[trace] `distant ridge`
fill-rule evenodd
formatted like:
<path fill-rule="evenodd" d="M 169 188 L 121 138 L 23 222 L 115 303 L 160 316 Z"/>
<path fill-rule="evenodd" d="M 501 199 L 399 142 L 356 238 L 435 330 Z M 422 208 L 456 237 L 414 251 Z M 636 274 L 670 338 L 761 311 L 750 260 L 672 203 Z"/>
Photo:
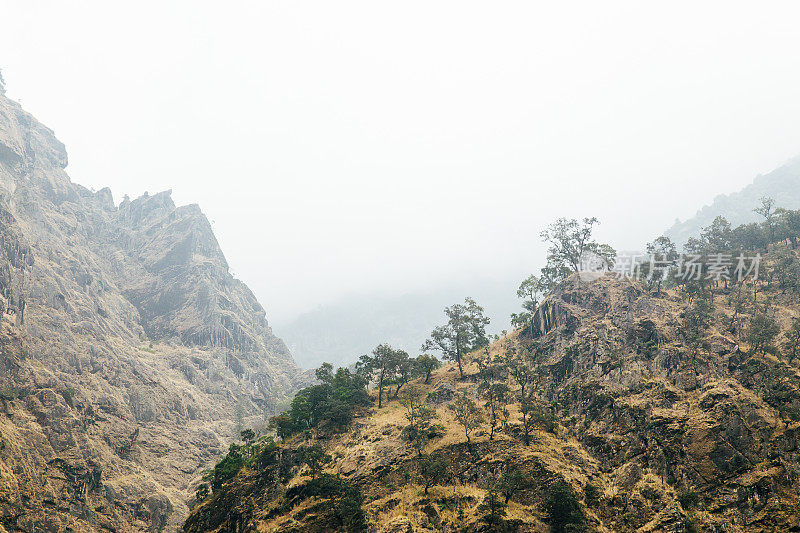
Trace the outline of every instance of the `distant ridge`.
<path fill-rule="evenodd" d="M 701 229 L 709 225 L 718 216 L 723 216 L 734 226 L 755 221 L 759 216 L 752 211 L 757 206 L 761 197 L 770 197 L 775 200 L 777 206 L 789 209 L 800 209 L 800 154 L 791 159 L 781 166 L 765 175 L 758 175 L 752 183 L 741 190 L 730 194 L 717 196 L 711 204 L 700 209 L 695 216 L 683 222 L 677 222 L 664 233 L 681 247 L 691 237 L 699 235 Z"/>

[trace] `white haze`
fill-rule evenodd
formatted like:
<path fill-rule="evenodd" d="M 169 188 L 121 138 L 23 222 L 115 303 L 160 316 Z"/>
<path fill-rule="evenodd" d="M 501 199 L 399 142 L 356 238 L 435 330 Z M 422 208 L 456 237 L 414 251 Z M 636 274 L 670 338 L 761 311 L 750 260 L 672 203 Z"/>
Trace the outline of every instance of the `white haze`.
<path fill-rule="evenodd" d="M 170 188 L 177 203 L 199 203 L 211 220 L 235 274 L 251 286 L 273 319 L 281 321 L 352 291 L 407 292 L 474 278 L 518 278 L 540 267 L 544 253 L 537 233 L 556 216 L 599 216 L 599 238 L 621 249 L 639 248 L 678 218 L 687 218 L 717 194 L 738 189 L 800 151 L 799 10 L 794 3 L 678 2 L 328 2 L 132 2 L 35 0 L 0 2 L 0 61 L 10 94 L 55 131 L 69 149 L 71 179 L 92 188 L 111 187 L 117 199 Z"/>

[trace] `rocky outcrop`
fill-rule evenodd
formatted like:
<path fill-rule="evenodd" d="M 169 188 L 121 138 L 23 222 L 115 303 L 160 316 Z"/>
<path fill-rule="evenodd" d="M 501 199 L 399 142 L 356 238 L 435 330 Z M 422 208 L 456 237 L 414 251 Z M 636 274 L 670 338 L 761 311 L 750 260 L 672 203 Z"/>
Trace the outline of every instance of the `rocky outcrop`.
<path fill-rule="evenodd" d="M 0 95 L 0 345 L 2 349 L 0 397 L 0 531 L 158 530 L 177 527 L 187 511 L 186 503 L 201 474 L 227 446 L 239 425 L 262 419 L 294 389 L 300 374 L 284 344 L 272 334 L 263 309 L 247 287 L 233 277 L 208 221 L 196 205 L 175 207 L 168 191 L 115 205 L 110 189 L 93 192 L 71 182 L 66 173 L 67 156 L 63 143 L 17 104 Z"/>

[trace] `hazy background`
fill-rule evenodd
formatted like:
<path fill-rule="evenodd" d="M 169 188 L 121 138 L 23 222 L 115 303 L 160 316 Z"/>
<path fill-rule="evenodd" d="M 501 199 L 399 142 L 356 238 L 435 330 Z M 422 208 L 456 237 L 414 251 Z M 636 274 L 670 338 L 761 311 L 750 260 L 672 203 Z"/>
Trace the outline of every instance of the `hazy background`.
<path fill-rule="evenodd" d="M 10 94 L 52 129 L 68 147 L 72 180 L 93 188 L 111 187 L 117 199 L 172 188 L 177 203 L 199 203 L 210 219 L 235 274 L 252 287 L 279 331 L 299 314 L 356 294 L 419 294 L 440 287 L 513 286 L 543 263 L 538 232 L 557 216 L 598 216 L 602 221 L 598 237 L 621 249 L 637 248 L 721 193 L 736 190 L 800 152 L 799 8 L 793 3 L 668 3 L 657 7 L 640 2 L 236 2 L 192 2 L 18 1 L 0 1 L 0 61 Z"/>

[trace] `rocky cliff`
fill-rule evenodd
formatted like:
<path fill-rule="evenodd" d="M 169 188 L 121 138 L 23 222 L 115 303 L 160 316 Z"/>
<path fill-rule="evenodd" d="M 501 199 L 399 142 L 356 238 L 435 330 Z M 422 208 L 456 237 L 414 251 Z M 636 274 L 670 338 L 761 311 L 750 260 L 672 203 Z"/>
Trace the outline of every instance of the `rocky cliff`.
<path fill-rule="evenodd" d="M 360 416 L 343 435 L 314 435 L 330 456 L 323 472 L 360 489 L 368 530 L 385 533 L 480 531 L 535 531 L 668 532 L 701 531 L 762 532 L 800 531 L 800 369 L 800 360 L 788 350 L 756 350 L 741 341 L 750 315 L 759 311 L 767 301 L 784 337 L 797 315 L 797 298 L 765 284 L 746 288 L 760 287 L 756 303 L 736 304 L 736 290 L 722 283 L 713 293 L 713 310 L 699 343 L 687 341 L 685 322 L 696 301 L 676 289 L 655 296 L 636 282 L 607 277 L 588 282 L 570 278 L 545 300 L 536 314 L 534 326 L 497 340 L 488 351 L 471 356 L 484 362 L 525 354 L 526 362 L 510 375 L 498 370 L 494 378 L 511 392 L 504 403 L 508 411 L 492 434 L 486 410 L 483 422 L 471 430 L 471 447 L 449 407 L 463 392 L 482 408 L 487 398 L 478 364 L 470 364 L 462 381 L 452 363 L 436 371 L 428 385 L 420 379 L 408 386 L 419 387 L 445 429 L 425 446 L 425 455 L 444 457 L 444 468 L 428 492 L 423 488 L 423 467 L 403 429 L 409 425 L 409 409 L 396 400 Z M 269 467 L 251 466 L 195 507 L 185 526 L 185 531 L 330 531 L 347 529 L 337 501 L 303 494 L 310 481 L 308 468 L 286 459 L 308 443 L 308 434 L 284 441 L 282 455 Z M 501 520 L 491 523 L 490 489 L 509 499 Z M 532 391 L 525 411 L 533 423 L 529 444 L 525 444 L 520 382 Z"/>
<path fill-rule="evenodd" d="M 69 181 L 65 148 L 49 130 L 14 102 L 0 95 L 0 380 L 0 531 L 124 531 L 174 529 L 187 513 L 186 502 L 202 471 L 217 458 L 244 422 L 265 416 L 294 389 L 298 371 L 285 345 L 273 335 L 261 306 L 243 283 L 233 278 L 208 221 L 196 205 L 176 207 L 168 192 L 126 200 L 116 207 L 109 189 L 93 192 Z"/>

